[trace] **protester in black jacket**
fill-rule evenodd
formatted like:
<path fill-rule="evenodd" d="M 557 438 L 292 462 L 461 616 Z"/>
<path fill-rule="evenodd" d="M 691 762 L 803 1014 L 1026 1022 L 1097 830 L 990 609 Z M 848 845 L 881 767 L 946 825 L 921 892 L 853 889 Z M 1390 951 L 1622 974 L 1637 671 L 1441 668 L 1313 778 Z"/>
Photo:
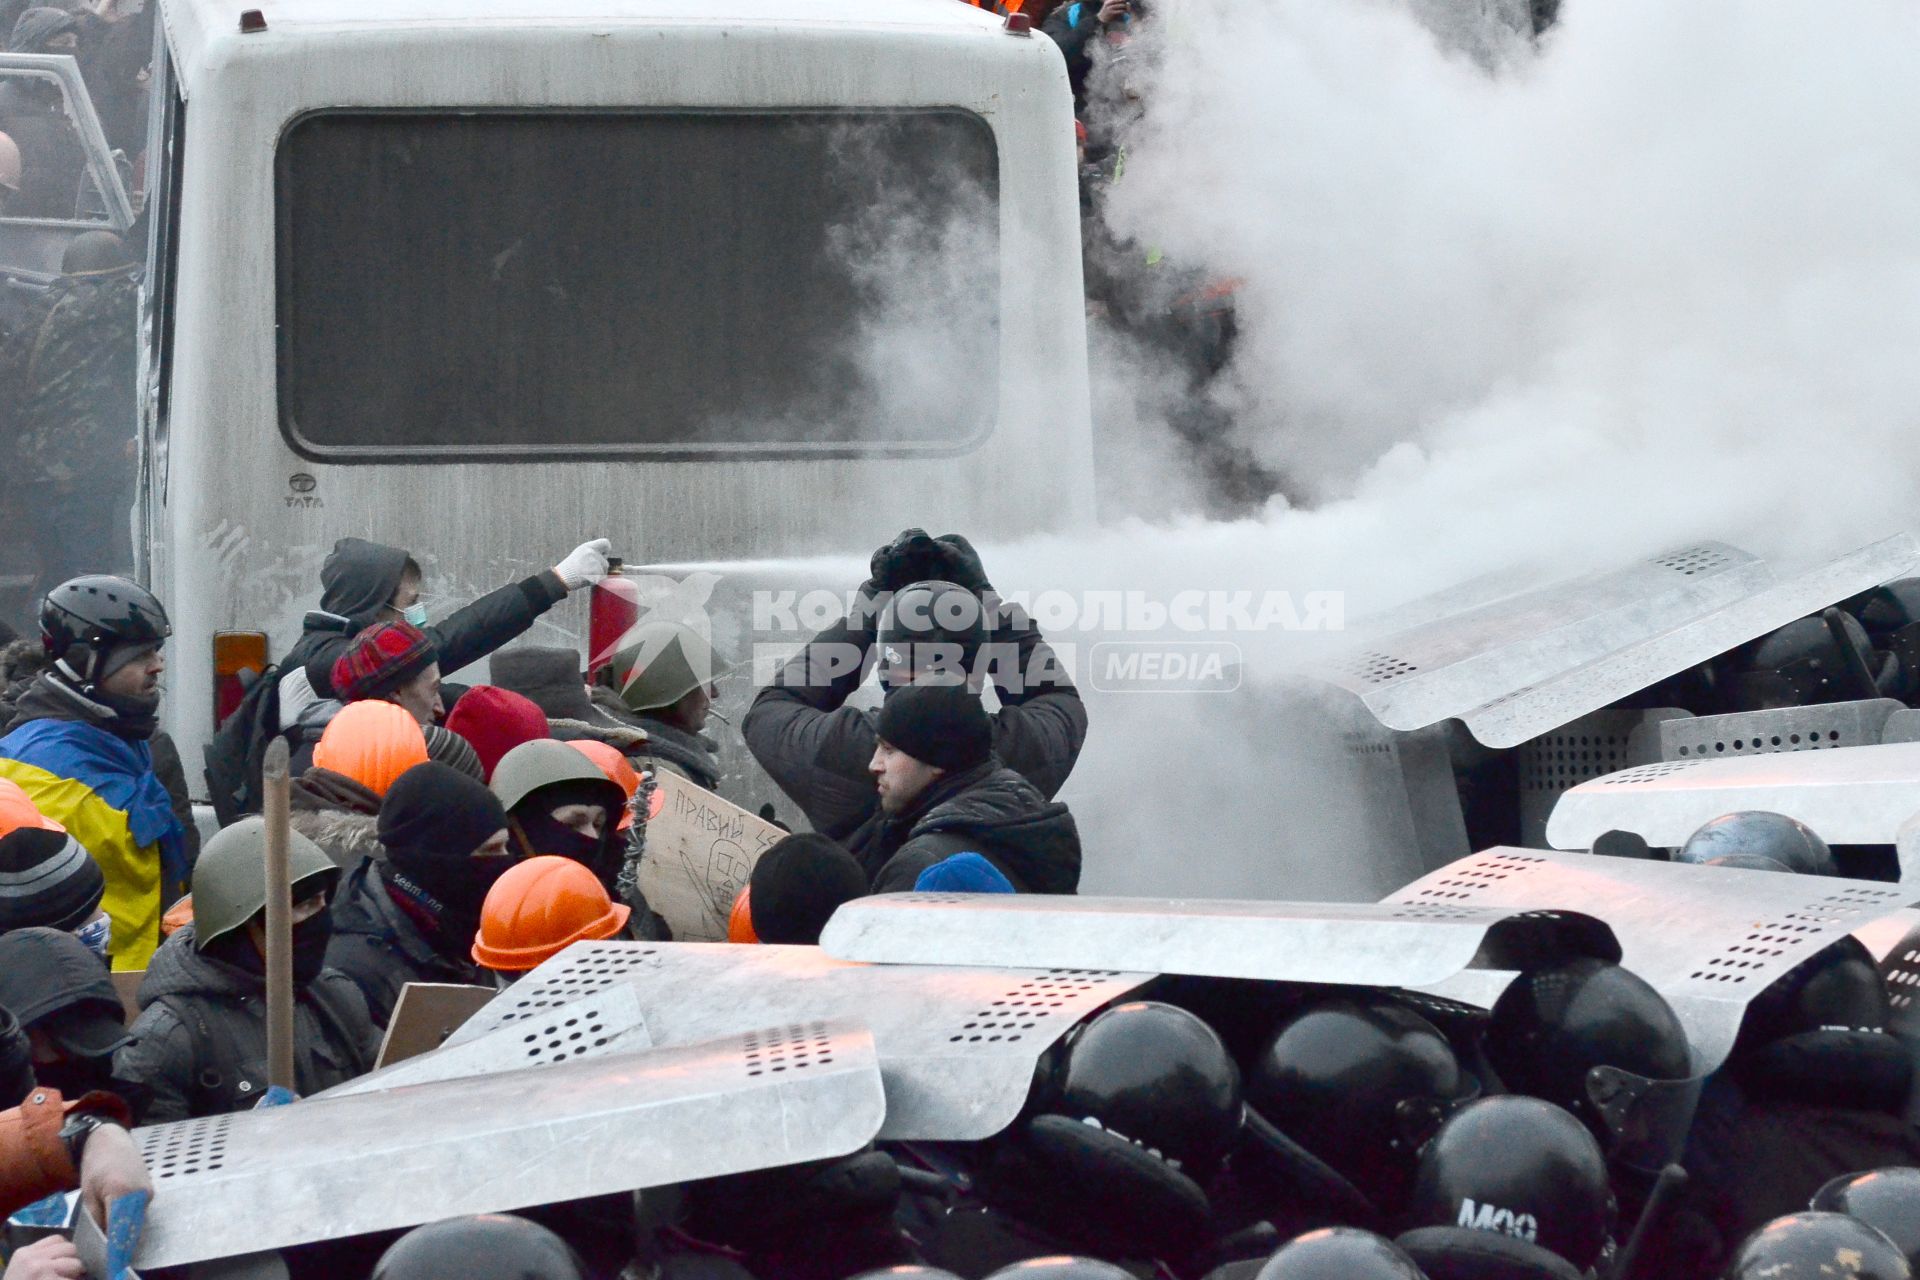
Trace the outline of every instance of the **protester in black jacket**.
<path fill-rule="evenodd" d="M 1084 742 L 1088 717 L 1079 693 L 1030 619 L 1016 607 L 999 603 L 972 548 L 956 534 L 933 540 L 920 530 L 909 530 L 873 555 L 873 577 L 860 588 L 852 615 L 818 633 L 758 694 L 742 725 L 742 733 L 757 762 L 800 807 L 815 830 L 844 841 L 877 811 L 877 798 L 869 769 L 878 741 L 876 712 L 845 705 L 867 676 L 875 656 L 881 612 L 894 593 L 914 585 L 957 586 L 976 595 L 992 618 L 986 631 L 995 661 L 983 665 L 970 653 L 970 672 L 984 665 L 995 684 L 1001 709 L 991 717 L 994 755 L 1049 799 L 1065 784 Z"/>
<path fill-rule="evenodd" d="M 281 665 L 286 672 L 301 667 L 315 696 L 335 697 L 331 680 L 333 665 L 358 633 L 379 620 L 404 619 L 422 628 L 433 643 L 442 672 L 449 674 L 481 658 L 525 632 L 539 616 L 572 592 L 605 576 L 610 545 L 604 538 L 584 543 L 553 568 L 488 593 L 437 624 L 429 624 L 420 598 L 421 570 L 406 550 L 355 538 L 338 539 L 322 570 L 323 592 L 320 609 L 306 614 L 303 633 Z M 292 722 L 283 705 L 282 724 Z"/>
<path fill-rule="evenodd" d="M 445 765 L 431 762 L 409 768 L 392 786 L 379 809 L 378 834 L 386 858 L 368 858 L 352 873 L 333 908 L 333 935 L 326 963 L 351 977 L 365 997 L 375 1025 L 386 1027 L 403 987 L 410 982 L 475 984 L 487 978 L 470 955 L 489 888 L 518 859 L 509 846 L 505 810 L 484 784 Z"/>
<path fill-rule="evenodd" d="M 195 922 L 174 932 L 154 955 L 137 995 L 142 1011 L 129 1030 L 134 1040 L 115 1054 L 115 1076 L 146 1087 L 152 1096 L 146 1120 L 156 1123 L 248 1109 L 260 1100 L 268 1084 L 265 982 L 265 823 L 250 817 L 224 829 L 207 844 L 193 880 Z M 316 845 L 294 832 L 287 851 L 294 904 L 291 944 L 295 1003 L 294 1040 L 297 1092 L 309 1096 L 372 1068 L 379 1041 L 358 988 L 348 977 L 323 966 L 332 926 L 326 903 L 340 873 Z"/>
<path fill-rule="evenodd" d="M 1047 801 L 1030 783 L 992 758 L 990 720 L 976 697 L 961 684 L 918 684 L 896 692 L 881 713 L 872 768 L 881 809 L 849 839 L 849 848 L 873 879 L 874 892 L 910 890 L 925 870 L 960 853 L 979 853 L 1004 874 L 1018 892 L 1073 893 L 1078 887 L 1081 857 L 1077 828 L 1065 805 Z"/>

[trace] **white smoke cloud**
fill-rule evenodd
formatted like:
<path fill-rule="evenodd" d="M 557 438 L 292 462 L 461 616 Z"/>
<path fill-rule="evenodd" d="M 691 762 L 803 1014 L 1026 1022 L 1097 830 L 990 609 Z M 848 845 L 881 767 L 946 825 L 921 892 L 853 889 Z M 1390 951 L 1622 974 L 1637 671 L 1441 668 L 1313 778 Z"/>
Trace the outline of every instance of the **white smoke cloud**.
<path fill-rule="evenodd" d="M 1489 23 L 1436 40 L 1436 0 L 1412 8 L 1385 0 L 1178 0 L 1152 53 L 1130 61 L 1153 69 L 1108 215 L 1120 229 L 1178 262 L 1240 280 L 1240 343 L 1222 395 L 1238 407 L 1238 438 L 1312 497 L 1235 522 L 1113 520 L 1099 533 L 994 549 L 996 581 L 1013 586 L 1343 589 L 1354 616 L 1518 563 L 1575 572 L 1707 537 L 1788 561 L 1832 554 L 1913 525 L 1920 452 L 1920 97 L 1920 11 L 1904 0 L 1862 0 L 1839 7 L 1723 0 L 1570 0 L 1538 49 Z M 1340 763 L 1340 727 L 1321 707 L 1236 697 L 1094 697 L 1090 744 L 1066 793 L 1088 838 L 1088 890 L 1364 897 L 1382 891 L 1382 868 L 1360 866 L 1366 797 Z M 1147 412 L 1168 395 L 1163 376 L 1106 362 L 1124 374 L 1103 396 Z M 1248 648 L 1254 666 L 1284 666 L 1312 636 L 1265 636 Z"/>
<path fill-rule="evenodd" d="M 1838 549 L 1911 524 L 1920 405 L 1920 127 L 1920 12 L 1898 0 L 1833 7 L 1703 0 L 1571 0 L 1537 53 L 1516 47 L 1496 73 L 1440 44 L 1404 7 L 1379 0 L 1283 0 L 1263 5 L 1187 0 L 1167 27 L 1110 215 L 1121 228 L 1179 260 L 1244 280 L 1234 379 L 1243 440 L 1317 496 L 1316 510 L 1270 512 L 1248 553 L 1330 568 L 1362 591 L 1382 575 L 1432 587 L 1520 556 L 1587 562 L 1710 535 L 1779 555 Z"/>

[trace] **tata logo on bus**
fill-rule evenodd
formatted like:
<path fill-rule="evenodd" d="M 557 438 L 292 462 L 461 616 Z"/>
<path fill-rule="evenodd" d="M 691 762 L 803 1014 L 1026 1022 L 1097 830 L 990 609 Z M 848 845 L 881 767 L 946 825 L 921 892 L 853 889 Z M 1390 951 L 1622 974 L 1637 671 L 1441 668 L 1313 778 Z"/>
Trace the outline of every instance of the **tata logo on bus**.
<path fill-rule="evenodd" d="M 1537 1241 L 1537 1221 L 1534 1216 L 1489 1204 L 1478 1204 L 1470 1198 L 1462 1199 L 1457 1225 L 1464 1228 L 1499 1233 L 1530 1242 Z"/>
<path fill-rule="evenodd" d="M 290 492 L 284 499 L 285 506 L 289 508 L 312 509 L 322 508 L 324 504 L 321 498 L 314 493 L 317 486 L 317 478 L 309 473 L 300 472 L 289 476 L 288 485 Z"/>

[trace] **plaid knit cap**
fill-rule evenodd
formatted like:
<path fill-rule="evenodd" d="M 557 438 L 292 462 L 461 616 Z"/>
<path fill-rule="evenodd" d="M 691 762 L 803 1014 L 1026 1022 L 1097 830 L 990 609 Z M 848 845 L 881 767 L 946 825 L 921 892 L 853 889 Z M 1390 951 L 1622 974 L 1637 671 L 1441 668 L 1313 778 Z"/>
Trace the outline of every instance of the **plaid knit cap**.
<path fill-rule="evenodd" d="M 404 621 L 385 621 L 362 631 L 334 665 L 330 678 L 337 696 L 346 703 L 382 697 L 418 674 L 437 659 L 437 651 L 431 639 L 420 629 Z"/>
<path fill-rule="evenodd" d="M 89 920 L 100 905 L 105 889 L 104 875 L 85 849 L 66 832 L 22 827 L 0 838 L 0 933 L 36 926 L 71 932 Z"/>

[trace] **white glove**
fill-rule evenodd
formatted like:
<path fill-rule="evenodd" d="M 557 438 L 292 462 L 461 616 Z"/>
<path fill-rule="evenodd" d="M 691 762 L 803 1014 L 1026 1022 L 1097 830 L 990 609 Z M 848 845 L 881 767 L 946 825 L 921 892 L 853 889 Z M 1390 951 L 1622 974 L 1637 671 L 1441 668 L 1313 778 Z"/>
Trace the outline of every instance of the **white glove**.
<path fill-rule="evenodd" d="M 600 538 L 581 544 L 566 556 L 553 570 L 570 592 L 604 579 L 609 571 L 610 539 Z"/>

